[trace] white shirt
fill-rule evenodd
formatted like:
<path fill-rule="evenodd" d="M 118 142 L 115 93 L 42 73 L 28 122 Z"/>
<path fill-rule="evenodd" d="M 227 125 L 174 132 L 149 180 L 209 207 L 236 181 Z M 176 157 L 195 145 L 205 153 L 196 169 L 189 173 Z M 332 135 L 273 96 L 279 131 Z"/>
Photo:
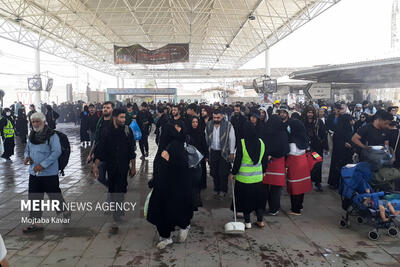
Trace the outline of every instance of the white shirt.
<path fill-rule="evenodd" d="M 213 131 L 213 136 L 211 144 L 211 149 L 214 150 L 221 150 L 220 137 L 220 130 L 221 126 L 216 127 L 214 124 Z M 236 144 L 235 134 L 233 126 L 230 127 L 229 138 L 229 142 L 230 152 L 231 154 L 234 153 L 235 149 L 235 142 Z"/>
<path fill-rule="evenodd" d="M 1 233 L 0 236 L 0 262 L 5 258 L 7 254 L 7 250 L 6 250 L 4 242 L 1 236 Z"/>
<path fill-rule="evenodd" d="M 297 147 L 295 143 L 291 143 L 289 144 L 290 150 L 289 155 L 299 156 L 305 154 L 306 150 L 300 149 Z"/>

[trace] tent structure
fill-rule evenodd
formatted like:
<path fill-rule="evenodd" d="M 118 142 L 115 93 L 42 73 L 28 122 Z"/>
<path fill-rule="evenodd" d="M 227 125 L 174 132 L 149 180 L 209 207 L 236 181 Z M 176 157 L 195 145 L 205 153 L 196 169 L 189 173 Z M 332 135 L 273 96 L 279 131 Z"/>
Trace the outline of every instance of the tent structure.
<path fill-rule="evenodd" d="M 164 78 L 172 74 L 178 76 L 189 71 L 194 78 L 198 70 L 201 76 L 207 71 L 217 70 L 228 74 L 278 42 L 340 1 L 341 0 L 0 0 L 0 37 L 17 42 L 115 76 L 127 77 L 149 71 L 158 78 Z M 156 49 L 168 44 L 183 43 L 189 45 L 189 61 L 162 65 L 114 65 L 114 46 L 129 46 L 137 43 L 148 49 Z"/>

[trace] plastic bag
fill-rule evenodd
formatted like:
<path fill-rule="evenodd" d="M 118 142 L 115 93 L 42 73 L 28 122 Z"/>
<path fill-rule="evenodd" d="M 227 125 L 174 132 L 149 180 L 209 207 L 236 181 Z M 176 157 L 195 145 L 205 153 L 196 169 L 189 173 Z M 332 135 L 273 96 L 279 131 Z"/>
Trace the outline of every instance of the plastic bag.
<path fill-rule="evenodd" d="M 142 137 L 142 134 L 140 129 L 136 121 L 134 120 L 132 120 L 131 124 L 128 126 L 132 129 L 135 139 L 135 140 L 140 141 Z"/>
<path fill-rule="evenodd" d="M 198 165 L 203 158 L 204 156 L 193 146 L 185 143 L 185 150 L 186 150 L 188 154 L 188 158 L 189 168 L 192 168 Z"/>

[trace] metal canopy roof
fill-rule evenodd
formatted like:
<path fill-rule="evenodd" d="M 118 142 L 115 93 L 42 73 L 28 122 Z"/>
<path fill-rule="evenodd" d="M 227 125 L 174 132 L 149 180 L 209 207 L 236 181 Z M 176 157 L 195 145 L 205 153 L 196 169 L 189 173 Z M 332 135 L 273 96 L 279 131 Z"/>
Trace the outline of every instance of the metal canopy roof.
<path fill-rule="evenodd" d="M 0 37 L 14 41 L 95 69 L 109 74 L 130 77 L 138 71 L 151 69 L 165 77 L 165 69 L 186 70 L 195 70 L 236 69 L 326 10 L 341 0 L 0 0 Z M 168 43 L 190 43 L 190 59 L 188 63 L 178 63 L 156 66 L 136 65 L 122 66 L 113 64 L 113 44 L 126 46 L 138 43 L 149 49 L 158 48 Z"/>
<path fill-rule="evenodd" d="M 322 66 L 305 70 L 295 71 L 288 76 L 293 79 L 315 81 L 325 83 L 334 83 L 341 84 L 341 87 L 354 88 L 383 88 L 396 87 L 400 85 L 400 58 L 391 58 L 387 59 L 361 62 L 339 65 L 332 65 Z"/>

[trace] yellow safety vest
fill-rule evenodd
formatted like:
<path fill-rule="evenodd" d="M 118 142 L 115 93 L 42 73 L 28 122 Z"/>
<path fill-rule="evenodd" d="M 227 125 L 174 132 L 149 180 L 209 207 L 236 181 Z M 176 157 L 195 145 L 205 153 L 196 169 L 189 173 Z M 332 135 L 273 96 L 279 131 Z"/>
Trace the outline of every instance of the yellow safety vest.
<path fill-rule="evenodd" d="M 249 155 L 246 148 L 244 139 L 241 139 L 243 154 L 241 165 L 241 166 L 237 175 L 236 176 L 236 180 L 240 182 L 249 184 L 261 182 L 263 179 L 263 173 L 262 166 L 261 162 L 264 155 L 265 150 L 265 146 L 262 140 L 260 138 L 261 148 L 259 160 L 256 165 L 255 163 L 254 165 Z"/>
<path fill-rule="evenodd" d="M 14 136 L 14 128 L 10 120 L 7 119 L 7 124 L 3 129 L 3 133 L 5 138 L 13 138 Z"/>

